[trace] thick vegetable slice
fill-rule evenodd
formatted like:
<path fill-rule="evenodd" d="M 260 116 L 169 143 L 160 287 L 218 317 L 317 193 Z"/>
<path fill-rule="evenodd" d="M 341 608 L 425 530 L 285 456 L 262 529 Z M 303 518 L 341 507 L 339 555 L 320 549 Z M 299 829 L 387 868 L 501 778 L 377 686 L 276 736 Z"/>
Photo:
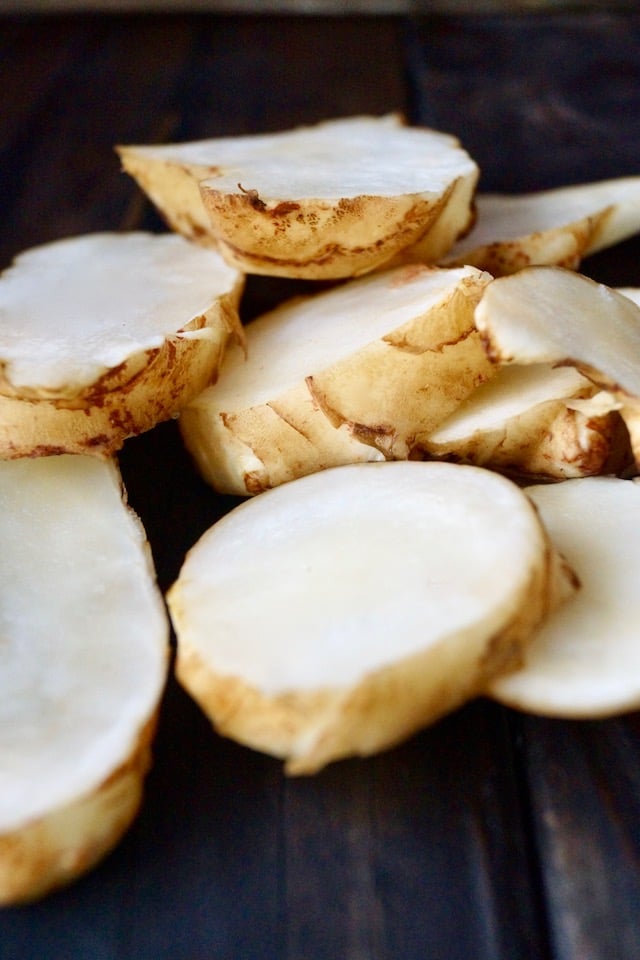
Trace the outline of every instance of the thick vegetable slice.
<path fill-rule="evenodd" d="M 182 412 L 180 423 L 185 442 L 205 478 L 220 491 L 244 495 L 255 493 L 319 469 L 356 461 L 407 458 L 426 436 L 475 388 L 494 373 L 472 319 L 474 308 L 490 277 L 473 268 L 448 270 L 412 265 L 361 278 L 319 294 L 289 302 L 247 325 L 247 355 L 239 348 L 228 353 L 217 385 L 203 392 Z"/>
<path fill-rule="evenodd" d="M 183 405 L 215 379 L 229 335 L 241 336 L 237 307 L 244 277 L 224 263 L 214 251 L 201 249 L 174 235 L 99 233 L 70 238 L 25 251 L 0 278 L 0 455 L 4 458 L 57 453 L 113 452 L 129 437 L 177 414 Z"/>
<path fill-rule="evenodd" d="M 501 367 L 496 376 L 480 387 L 433 432 L 425 443 L 425 450 L 432 455 L 502 470 L 522 476 L 536 476 L 563 479 L 622 469 L 631 461 L 627 433 L 617 412 L 619 405 L 609 393 L 597 390 L 592 383 L 571 367 L 553 367 L 547 363 L 527 366 L 514 365 Z"/>
<path fill-rule="evenodd" d="M 489 470 L 446 463 L 405 461 L 349 465 L 304 477 L 244 502 L 211 528 L 192 549 L 167 597 L 178 639 L 177 676 L 221 732 L 258 749 L 285 759 L 288 773 L 312 773 L 334 759 L 354 754 L 370 754 L 391 745 L 470 698 L 492 677 L 516 665 L 532 630 L 574 585 L 567 568 L 552 548 L 532 504 L 516 485 Z"/>
<path fill-rule="evenodd" d="M 527 364 L 544 362 L 575 367 L 600 388 L 611 393 L 619 405 L 621 415 L 628 429 L 636 462 L 640 462 L 640 308 L 630 297 L 577 273 L 557 267 L 530 267 L 510 276 L 493 280 L 487 287 L 476 309 L 476 324 L 485 339 L 489 353 L 496 362 Z"/>
<path fill-rule="evenodd" d="M 472 220 L 472 201 L 478 177 L 477 166 L 452 135 L 404 125 L 397 115 L 380 117 L 356 116 L 275 133 L 155 146 L 121 146 L 117 148 L 125 170 L 134 177 L 173 228 L 198 241 L 215 244 L 229 262 L 247 272 L 313 279 L 352 277 L 387 264 L 398 255 L 430 261 L 443 256 Z"/>
<path fill-rule="evenodd" d="M 158 705 L 165 681 L 168 649 L 168 621 L 155 580 L 146 538 L 137 517 L 124 505 L 120 476 L 113 462 L 87 457 L 63 456 L 0 462 L 0 630 L 2 652 L 0 682 L 0 904 L 16 902 L 41 895 L 88 870 L 120 839 L 139 809 Z"/>
<path fill-rule="evenodd" d="M 640 566 L 640 487 L 637 482 L 611 477 L 593 477 L 527 488 L 554 542 L 578 574 L 582 588 L 568 603 L 554 613 L 538 632 L 524 654 L 524 664 L 519 670 L 494 682 L 490 688 L 491 695 L 506 704 L 530 712 L 552 716 L 580 718 L 608 716 L 640 707 L 640 645 L 638 641 L 638 624 L 640 617 L 640 597 L 638 591 L 638 570 Z"/>
<path fill-rule="evenodd" d="M 519 195 L 478 194 L 476 198 L 477 217 L 473 230 L 458 242 L 444 261 L 448 265 L 473 264 L 497 276 L 507 275 L 529 265 L 556 265 L 576 270 L 585 257 L 628 238 L 640 230 L 640 177 L 624 177 Z"/>

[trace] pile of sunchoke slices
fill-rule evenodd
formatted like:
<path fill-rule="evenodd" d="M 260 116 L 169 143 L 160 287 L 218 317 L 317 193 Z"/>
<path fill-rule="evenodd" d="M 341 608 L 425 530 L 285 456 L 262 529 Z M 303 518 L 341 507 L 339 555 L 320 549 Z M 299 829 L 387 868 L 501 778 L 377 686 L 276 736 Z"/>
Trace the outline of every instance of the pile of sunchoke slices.
<path fill-rule="evenodd" d="M 339 758 L 382 751 L 477 695 L 553 717 L 602 717 L 640 706 L 639 602 L 636 582 L 640 556 L 640 291 L 604 287 L 578 272 L 583 258 L 640 231 L 640 175 L 511 197 L 478 193 L 479 168 L 454 137 L 388 117 L 355 116 L 288 131 L 170 145 L 116 147 L 123 167 L 169 224 L 165 234 L 106 232 L 63 239 L 25 252 L 0 276 L 0 647 L 0 903 L 15 903 L 39 897 L 85 872 L 118 841 L 138 811 L 169 662 L 170 623 L 176 632 L 176 676 L 221 733 L 283 760 L 288 774 L 310 774 Z M 145 531 L 127 503 L 116 457 L 127 440 L 174 416 L 196 468 L 215 490 L 243 498 L 190 549 L 166 598 L 159 593 Z M 245 279 L 251 273 L 323 282 L 248 323 L 241 322 Z"/>

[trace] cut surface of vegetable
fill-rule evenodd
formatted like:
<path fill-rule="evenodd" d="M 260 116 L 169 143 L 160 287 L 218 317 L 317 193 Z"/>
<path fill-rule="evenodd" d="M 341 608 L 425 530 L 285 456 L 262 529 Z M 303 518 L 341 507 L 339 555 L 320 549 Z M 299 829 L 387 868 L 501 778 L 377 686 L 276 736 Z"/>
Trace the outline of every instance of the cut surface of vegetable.
<path fill-rule="evenodd" d="M 167 597 L 178 640 L 177 676 L 222 734 L 286 760 L 288 773 L 312 773 L 338 757 L 375 752 L 395 743 L 470 698 L 492 677 L 516 665 L 533 629 L 574 586 L 570 571 L 552 548 L 532 504 L 515 484 L 490 471 L 447 463 L 399 461 L 342 466 L 296 480 L 244 502 L 206 532 L 189 554 Z"/>
<path fill-rule="evenodd" d="M 475 200 L 477 215 L 473 229 L 456 244 L 444 261 L 447 265 L 473 264 L 497 276 L 507 275 L 530 265 L 557 265 L 576 270 L 585 257 L 628 238 L 640 230 L 640 177 L 624 177 L 518 195 L 478 193 Z"/>
<path fill-rule="evenodd" d="M 0 462 L 0 616 L 2 641 L 0 715 L 0 904 L 14 903 L 40 896 L 84 873 L 116 844 L 139 810 L 159 701 L 165 682 L 168 654 L 168 620 L 155 577 L 144 532 L 137 518 L 124 503 L 120 476 L 113 462 L 88 457 L 62 456 Z"/>
<path fill-rule="evenodd" d="M 619 405 L 621 415 L 629 431 L 634 456 L 640 465 L 640 364 L 636 361 L 640 353 L 640 307 L 624 294 L 577 273 L 557 267 L 530 267 L 510 276 L 494 279 L 486 288 L 475 312 L 476 325 L 485 339 L 489 353 L 496 362 L 526 364 L 542 362 L 573 366 L 600 388 L 611 393 Z"/>
<path fill-rule="evenodd" d="M 255 493 L 319 469 L 359 461 L 408 458 L 420 445 L 420 441 L 473 390 L 495 373 L 474 324 L 473 310 L 490 277 L 472 267 L 450 270 L 408 265 L 354 280 L 325 292 L 293 300 L 251 322 L 246 328 L 247 351 L 229 349 L 216 385 L 202 393 L 181 413 L 180 424 L 185 443 L 204 477 L 219 491 L 243 495 Z"/>
<path fill-rule="evenodd" d="M 201 242 L 214 244 L 229 262 L 247 272 L 313 279 L 349 277 L 376 269 L 413 249 L 413 258 L 428 261 L 443 256 L 472 220 L 472 202 L 478 176 L 477 166 L 453 136 L 433 130 L 408 126 L 395 114 L 379 117 L 358 115 L 279 132 L 156 146 L 118 146 L 124 169 L 133 176 L 175 230 Z"/>
<path fill-rule="evenodd" d="M 525 489 L 539 510 L 552 540 L 573 567 L 581 582 L 581 589 L 542 625 L 524 654 L 524 664 L 520 669 L 490 685 L 490 694 L 505 704 L 528 712 L 558 717 L 583 718 L 610 716 L 640 707 L 640 645 L 638 641 L 638 624 L 640 617 L 640 597 L 638 591 L 638 571 L 640 563 L 640 487 L 637 482 L 613 477 L 592 477 L 548 485 L 536 485 Z"/>
<path fill-rule="evenodd" d="M 501 367 L 493 378 L 473 392 L 427 439 L 423 447 L 431 455 L 507 471 L 514 474 L 562 479 L 596 474 L 617 467 L 624 468 L 629 462 L 628 438 L 617 412 L 620 406 L 609 392 L 600 391 L 573 367 L 554 367 L 549 364 L 533 364 L 528 366 L 510 365 Z"/>
<path fill-rule="evenodd" d="M 215 378 L 229 335 L 241 336 L 237 308 L 244 278 L 213 251 L 202 249 L 175 235 L 134 234 L 101 233 L 63 239 L 22 253 L 0 277 L 0 454 L 5 458 L 46 453 L 112 452 L 127 438 L 177 414 L 182 405 Z"/>

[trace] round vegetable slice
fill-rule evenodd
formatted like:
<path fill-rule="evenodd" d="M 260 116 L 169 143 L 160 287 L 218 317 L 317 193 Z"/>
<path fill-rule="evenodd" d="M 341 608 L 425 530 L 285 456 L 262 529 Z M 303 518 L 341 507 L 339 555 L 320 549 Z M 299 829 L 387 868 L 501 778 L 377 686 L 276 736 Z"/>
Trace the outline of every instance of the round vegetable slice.
<path fill-rule="evenodd" d="M 184 404 L 215 379 L 230 334 L 241 337 L 237 308 L 244 278 L 213 251 L 202 249 L 177 236 L 138 233 L 99 233 L 64 239 L 23 252 L 0 278 L 0 455 L 4 458 L 59 453 L 114 452 L 127 438 L 177 414 Z"/>
<path fill-rule="evenodd" d="M 341 466 L 296 480 L 244 502 L 211 528 L 192 549 L 167 597 L 178 639 L 177 676 L 222 733 L 285 760 L 288 773 L 313 773 L 331 760 L 354 754 L 369 754 L 390 746 L 484 689 L 489 678 L 515 665 L 532 630 L 574 583 L 552 547 L 529 499 L 509 480 L 480 468 L 435 462 L 397 461 Z"/>
<path fill-rule="evenodd" d="M 554 613 L 536 634 L 526 651 L 523 666 L 517 671 L 494 682 L 490 688 L 491 695 L 505 704 L 533 713 L 568 718 L 601 717 L 639 708 L 640 704 L 640 646 L 638 642 L 638 622 L 640 615 L 637 572 L 640 564 L 640 487 L 637 482 L 613 477 L 593 477 L 569 480 L 558 484 L 532 486 L 525 489 L 539 510 L 551 537 L 578 575 L 582 587 L 573 598 Z"/>
<path fill-rule="evenodd" d="M 37 897 L 85 872 L 111 849 L 131 823 L 140 805 L 157 711 L 166 676 L 168 649 L 168 619 L 156 584 L 144 531 L 136 516 L 125 506 L 119 473 L 112 462 L 76 455 L 0 462 L 0 650 L 0 903 L 13 903 Z"/>

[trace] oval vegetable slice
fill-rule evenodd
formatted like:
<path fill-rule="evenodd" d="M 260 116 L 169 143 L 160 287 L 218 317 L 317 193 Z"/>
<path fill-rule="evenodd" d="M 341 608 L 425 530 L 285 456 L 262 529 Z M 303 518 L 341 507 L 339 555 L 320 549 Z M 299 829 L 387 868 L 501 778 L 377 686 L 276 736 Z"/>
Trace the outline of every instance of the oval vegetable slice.
<path fill-rule="evenodd" d="M 512 482 L 480 468 L 433 462 L 397 461 L 344 466 L 304 477 L 244 502 L 210 529 L 192 549 L 167 597 L 178 639 L 177 676 L 223 734 L 284 759 L 288 773 L 312 773 L 330 761 L 350 754 L 369 754 L 391 745 L 475 695 L 491 677 L 515 665 L 531 631 L 574 583 L 552 547 L 530 501 Z"/>
<path fill-rule="evenodd" d="M 114 846 L 139 810 L 157 710 L 166 677 L 169 622 L 156 584 L 145 534 L 136 516 L 125 506 L 119 473 L 112 462 L 87 457 L 63 456 L 0 462 L 0 903 L 11 903 L 37 897 L 85 872 Z"/>
<path fill-rule="evenodd" d="M 640 707 L 640 667 L 638 570 L 640 566 L 640 486 L 638 482 L 612 477 L 593 477 L 525 488 L 540 512 L 551 537 L 578 575 L 582 588 L 570 601 L 557 610 L 539 630 L 525 652 L 523 666 L 517 671 L 494 682 L 490 688 L 491 695 L 505 704 L 533 713 L 562 717 L 584 718 L 607 716 Z"/>

